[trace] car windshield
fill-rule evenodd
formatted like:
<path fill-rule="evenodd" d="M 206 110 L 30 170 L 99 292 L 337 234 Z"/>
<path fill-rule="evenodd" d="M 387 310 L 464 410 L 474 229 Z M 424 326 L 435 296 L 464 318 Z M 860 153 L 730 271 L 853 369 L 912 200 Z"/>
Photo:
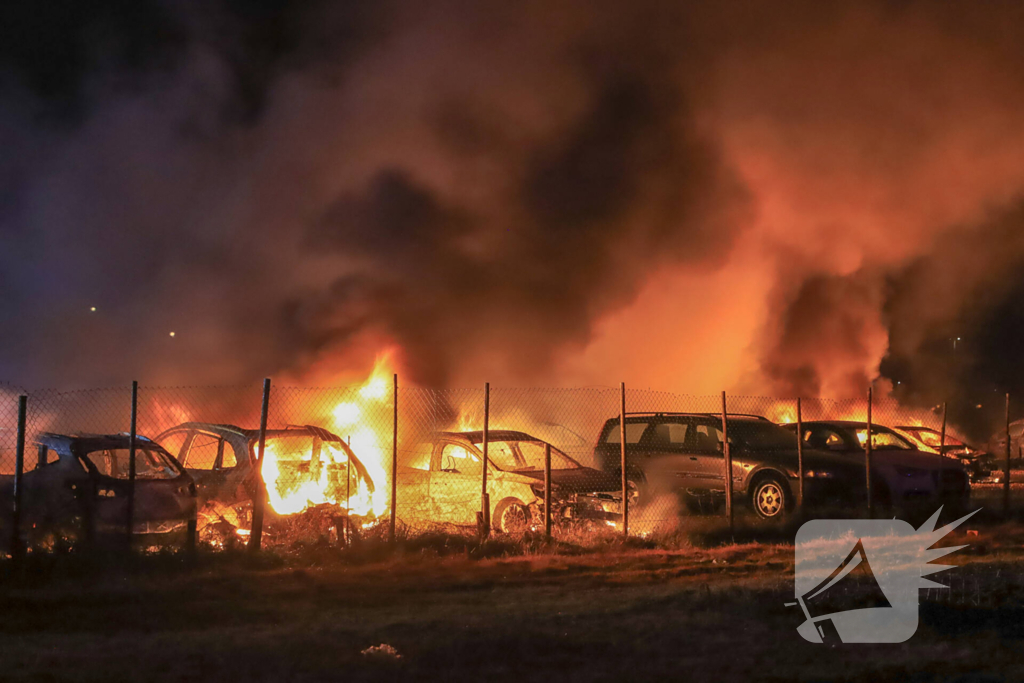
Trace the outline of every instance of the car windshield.
<path fill-rule="evenodd" d="M 751 450 L 763 450 L 796 449 L 797 445 L 795 433 L 772 423 L 760 420 L 730 420 L 728 425 L 730 442 L 738 444 Z"/>
<path fill-rule="evenodd" d="M 136 479 L 172 479 L 181 475 L 167 455 L 160 451 L 141 447 L 136 447 Z M 118 479 L 128 480 L 130 454 L 127 448 L 95 450 L 85 454 L 85 458 L 93 465 L 100 474 Z"/>
<path fill-rule="evenodd" d="M 495 441 L 488 443 L 488 459 L 499 469 L 507 471 L 544 470 L 546 443 L 538 441 Z M 579 467 L 577 463 L 554 447 L 551 447 L 551 466 L 552 470 L 567 469 L 573 469 Z"/>
<path fill-rule="evenodd" d="M 936 449 L 940 447 L 941 439 L 941 433 L 928 429 L 921 429 L 919 430 L 909 430 L 919 438 L 925 445 Z M 945 437 L 945 444 L 947 447 L 952 446 L 962 447 L 966 445 L 961 441 L 951 436 L 947 433 Z"/>
<path fill-rule="evenodd" d="M 882 430 L 874 431 L 878 428 L 872 427 L 872 449 L 887 450 L 917 450 L 910 442 L 893 432 Z M 859 444 L 863 447 L 866 443 L 867 439 L 867 426 L 853 430 Z"/>

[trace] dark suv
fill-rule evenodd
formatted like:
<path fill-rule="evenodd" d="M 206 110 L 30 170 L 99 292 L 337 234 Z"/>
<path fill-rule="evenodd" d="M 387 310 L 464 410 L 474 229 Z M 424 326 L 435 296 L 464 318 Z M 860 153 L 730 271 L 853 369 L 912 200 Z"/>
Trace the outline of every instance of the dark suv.
<path fill-rule="evenodd" d="M 725 480 L 721 417 L 713 414 L 681 413 L 627 413 L 625 422 L 627 475 L 631 492 L 631 504 L 641 504 L 660 492 L 678 492 L 692 513 L 712 509 L 724 498 Z M 759 415 L 730 415 L 728 427 L 733 467 L 733 493 L 739 500 L 746 499 L 759 517 L 766 519 L 779 518 L 794 506 L 798 484 L 798 460 L 795 434 L 790 433 Z M 804 455 L 804 505 L 854 502 L 863 492 L 863 469 L 837 456 L 805 448 Z M 621 473 L 620 418 L 610 418 L 602 428 L 595 450 L 595 457 L 601 468 L 610 472 Z"/>

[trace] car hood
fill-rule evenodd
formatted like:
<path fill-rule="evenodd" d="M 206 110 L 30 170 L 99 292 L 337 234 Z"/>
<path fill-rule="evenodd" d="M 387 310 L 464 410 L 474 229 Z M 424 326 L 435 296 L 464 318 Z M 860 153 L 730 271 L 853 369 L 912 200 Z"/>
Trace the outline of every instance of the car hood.
<path fill-rule="evenodd" d="M 621 490 L 621 480 L 617 475 L 591 468 L 582 467 L 570 469 L 551 470 L 552 487 L 563 488 L 575 493 L 594 492 L 609 492 Z M 527 471 L 517 471 L 513 473 L 540 482 L 544 482 L 544 470 L 529 470 Z"/>

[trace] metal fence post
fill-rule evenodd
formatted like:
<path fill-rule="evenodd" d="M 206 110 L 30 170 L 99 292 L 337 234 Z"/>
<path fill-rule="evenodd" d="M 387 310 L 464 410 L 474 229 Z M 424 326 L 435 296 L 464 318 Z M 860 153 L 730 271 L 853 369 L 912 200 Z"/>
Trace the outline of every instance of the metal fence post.
<path fill-rule="evenodd" d="M 733 483 L 732 468 L 731 450 L 728 438 L 728 427 L 726 397 L 726 392 L 722 390 L 722 436 L 725 474 L 724 478 L 726 511 L 730 533 L 730 537 L 734 537 L 733 493 L 732 488 Z"/>
<path fill-rule="evenodd" d="M 190 513 L 187 522 L 185 548 L 187 553 L 193 554 L 197 551 L 198 493 L 195 481 L 189 483 L 188 489 L 190 496 Z"/>
<path fill-rule="evenodd" d="M 20 533 L 23 489 L 22 480 L 24 465 L 24 455 L 26 431 L 27 395 L 21 395 L 18 402 L 17 433 L 12 509 L 12 523 L 10 543 L 12 562 L 17 566 L 23 557 L 25 549 L 21 541 Z"/>
<path fill-rule="evenodd" d="M 620 382 L 620 458 L 621 480 L 621 491 L 622 501 L 621 506 L 622 516 L 623 536 L 628 538 L 629 532 L 629 509 L 628 486 L 627 463 L 627 455 L 625 417 L 626 413 L 625 408 L 626 399 L 625 386 L 624 382 Z"/>
<path fill-rule="evenodd" d="M 350 518 L 351 512 L 351 455 L 346 452 L 346 510 L 344 534 L 344 542 L 346 546 L 350 543 L 351 535 L 351 522 Z M 349 435 L 346 443 L 351 451 L 351 435 Z"/>
<path fill-rule="evenodd" d="M 797 505 L 802 512 L 804 497 L 804 483 L 803 442 L 802 415 L 802 399 L 798 397 L 796 401 L 797 448 L 798 462 L 798 498 Z"/>
<path fill-rule="evenodd" d="M 482 451 L 483 455 L 481 483 L 481 500 L 480 535 L 485 538 L 490 534 L 490 512 L 489 497 L 487 489 L 488 466 L 489 430 L 489 382 L 485 383 L 484 406 L 484 416 L 482 440 Z"/>
<path fill-rule="evenodd" d="M 544 495 L 545 499 L 544 506 L 544 522 L 545 536 L 550 539 L 551 535 L 551 445 L 546 442 L 545 447 L 544 482 Z"/>
<path fill-rule="evenodd" d="M 258 552 L 261 548 L 265 502 L 267 497 L 266 487 L 262 471 L 264 461 L 270 392 L 271 388 L 271 378 L 264 379 L 257 458 L 256 494 L 253 502 L 252 522 L 248 549 L 253 552 Z"/>
<path fill-rule="evenodd" d="M 867 395 L 867 426 L 865 446 L 865 465 L 866 491 L 868 516 L 873 517 L 872 483 L 871 482 L 871 461 L 873 445 L 872 440 L 872 415 L 873 393 L 873 387 L 869 384 Z"/>
<path fill-rule="evenodd" d="M 397 447 L 398 433 L 398 376 L 396 372 L 393 376 L 393 420 L 391 476 L 391 498 L 389 528 L 389 542 L 394 544 L 396 539 L 397 492 L 397 460 L 398 451 Z"/>
<path fill-rule="evenodd" d="M 133 380 L 132 384 L 129 441 L 128 488 L 126 511 L 126 546 L 131 549 L 135 512 L 136 466 L 137 411 L 138 395 L 138 382 Z"/>
<path fill-rule="evenodd" d="M 947 403 L 943 401 L 942 410 L 942 417 L 940 435 L 940 445 L 939 454 L 944 456 L 945 454 L 946 433 L 947 427 Z"/>
<path fill-rule="evenodd" d="M 1005 414 L 1006 458 L 1004 465 L 1003 490 L 1003 515 L 1008 517 L 1010 509 L 1010 481 L 1012 442 L 1010 430 L 1010 394 L 1006 393 Z"/>

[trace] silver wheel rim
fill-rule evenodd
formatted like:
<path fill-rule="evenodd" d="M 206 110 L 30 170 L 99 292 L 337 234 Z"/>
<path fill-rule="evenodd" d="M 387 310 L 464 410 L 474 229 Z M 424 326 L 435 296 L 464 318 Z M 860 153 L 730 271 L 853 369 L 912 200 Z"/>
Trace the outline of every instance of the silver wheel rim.
<path fill-rule="evenodd" d="M 525 530 L 526 526 L 526 513 L 524 508 L 520 505 L 514 504 L 505 509 L 502 515 L 501 524 L 502 530 L 506 533 L 516 533 Z"/>
<path fill-rule="evenodd" d="M 757 506 L 760 513 L 766 517 L 772 517 L 776 515 L 781 511 L 783 502 L 783 495 L 779 486 L 773 482 L 768 482 L 759 487 L 757 493 Z"/>

